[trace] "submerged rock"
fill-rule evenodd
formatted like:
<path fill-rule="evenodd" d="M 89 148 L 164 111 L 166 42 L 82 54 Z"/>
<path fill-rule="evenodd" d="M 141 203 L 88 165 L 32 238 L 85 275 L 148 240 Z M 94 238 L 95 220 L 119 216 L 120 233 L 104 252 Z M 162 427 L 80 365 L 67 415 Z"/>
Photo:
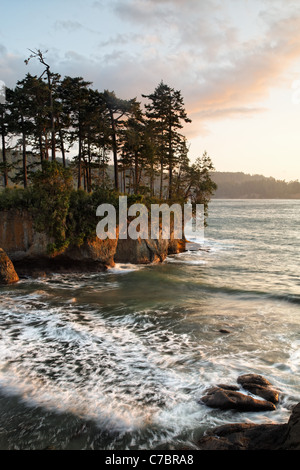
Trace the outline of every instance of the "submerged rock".
<path fill-rule="evenodd" d="M 18 282 L 19 280 L 18 274 L 16 272 L 13 264 L 5 252 L 1 247 L 0 249 L 0 284 L 9 284 Z"/>

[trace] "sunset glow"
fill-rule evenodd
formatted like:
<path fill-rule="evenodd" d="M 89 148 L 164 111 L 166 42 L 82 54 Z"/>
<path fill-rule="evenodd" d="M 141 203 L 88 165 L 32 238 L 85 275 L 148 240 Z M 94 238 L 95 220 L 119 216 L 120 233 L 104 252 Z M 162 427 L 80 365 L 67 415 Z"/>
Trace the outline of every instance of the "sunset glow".
<path fill-rule="evenodd" d="M 0 79 L 11 88 L 29 72 L 38 75 L 41 71 L 38 63 L 24 64 L 29 48 L 45 50 L 52 69 L 62 75 L 81 76 L 99 90 L 113 90 L 121 97 L 142 100 L 141 93 L 149 94 L 161 80 L 182 92 L 188 114 L 192 121 L 184 130 L 190 144 L 190 160 L 194 159 L 206 150 L 218 171 L 241 171 L 252 174 L 261 174 L 289 181 L 300 179 L 300 3 L 295 0 L 184 0 L 128 0 L 92 1 L 70 0 L 46 2 L 13 0 L 9 2 L 4 0 L 1 7 L 0 54 Z"/>

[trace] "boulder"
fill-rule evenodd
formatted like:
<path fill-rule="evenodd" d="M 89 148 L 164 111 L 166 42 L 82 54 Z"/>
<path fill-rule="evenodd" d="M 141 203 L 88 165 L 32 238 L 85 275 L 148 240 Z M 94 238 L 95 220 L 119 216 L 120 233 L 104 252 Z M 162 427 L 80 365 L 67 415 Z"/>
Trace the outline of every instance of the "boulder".
<path fill-rule="evenodd" d="M 18 274 L 16 272 L 13 264 L 7 255 L 5 251 L 1 248 L 0 249 L 0 284 L 10 284 L 18 282 L 19 280 Z"/>
<path fill-rule="evenodd" d="M 250 384 L 245 384 L 244 383 L 243 388 L 248 391 L 252 394 L 260 397 L 275 404 L 277 404 L 279 400 L 279 393 L 278 391 L 273 389 L 268 386 L 264 386 L 255 384 L 248 383 Z"/>
<path fill-rule="evenodd" d="M 256 395 L 266 400 L 276 404 L 279 400 L 279 392 L 271 387 L 271 383 L 267 379 L 260 375 L 254 374 L 247 374 L 238 377 L 237 381 L 242 387 L 244 389 L 255 395 Z"/>
<path fill-rule="evenodd" d="M 244 387 L 245 384 L 250 384 L 248 383 L 264 386 L 268 386 L 272 384 L 264 377 L 260 375 L 256 374 L 244 374 L 246 375 L 242 375 L 237 378 L 237 383 L 241 384 Z"/>
<path fill-rule="evenodd" d="M 235 390 L 225 389 L 219 387 L 215 387 L 207 392 L 207 394 L 200 399 L 200 403 L 202 403 L 209 407 L 214 408 L 218 408 L 222 410 L 227 410 L 232 409 L 240 411 L 272 411 L 276 409 L 275 405 L 269 401 L 263 400 L 259 400 Z"/>

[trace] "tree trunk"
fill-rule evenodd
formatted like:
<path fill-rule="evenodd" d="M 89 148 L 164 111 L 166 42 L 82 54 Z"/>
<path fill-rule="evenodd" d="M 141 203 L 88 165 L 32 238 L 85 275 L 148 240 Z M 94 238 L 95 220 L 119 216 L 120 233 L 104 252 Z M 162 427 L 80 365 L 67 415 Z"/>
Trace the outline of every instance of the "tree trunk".
<path fill-rule="evenodd" d="M 172 163 L 173 162 L 169 161 L 169 199 L 173 198 L 172 197 L 172 191 L 173 187 L 172 189 L 173 181 L 173 174 Z"/>
<path fill-rule="evenodd" d="M 24 132 L 23 131 L 22 138 L 22 148 L 23 166 L 23 184 L 25 189 L 27 186 L 28 179 L 27 174 L 27 164 L 26 145 L 26 136 Z"/>
<path fill-rule="evenodd" d="M 118 192 L 119 188 L 119 180 L 118 167 L 117 148 L 116 128 L 115 122 L 113 114 L 113 112 L 111 109 L 109 110 L 110 114 L 112 129 L 112 144 L 113 150 L 114 170 L 114 174 L 115 188 Z"/>
<path fill-rule="evenodd" d="M 66 167 L 65 150 L 64 146 L 64 142 L 62 130 L 59 119 L 59 116 L 57 116 L 57 120 L 59 136 L 61 151 L 63 162 L 64 169 Z"/>
<path fill-rule="evenodd" d="M 88 192 L 91 193 L 92 189 L 92 185 L 91 162 L 91 156 L 90 141 L 88 141 L 88 157 L 87 174 L 87 184 Z"/>
<path fill-rule="evenodd" d="M 48 162 L 49 159 L 49 155 L 48 142 L 48 137 L 46 129 L 44 129 L 45 141 L 45 158 Z"/>
<path fill-rule="evenodd" d="M 79 136 L 79 143 L 78 160 L 78 189 L 81 189 L 81 184 L 82 170 L 82 166 L 81 157 L 82 147 L 81 136 Z"/>
<path fill-rule="evenodd" d="M 169 155 L 169 199 L 173 198 L 172 197 L 172 193 L 173 187 L 172 189 L 173 181 L 173 161 L 172 142 L 172 130 L 170 125 L 169 130 L 169 153 L 168 151 Z"/>
<path fill-rule="evenodd" d="M 138 153 L 139 152 L 135 151 L 135 164 L 134 185 L 135 186 L 134 190 L 137 194 L 139 185 L 139 180 L 138 161 Z"/>
<path fill-rule="evenodd" d="M 163 161 L 161 161 L 161 165 L 160 180 L 160 199 L 162 199 L 163 195 Z"/>
<path fill-rule="evenodd" d="M 4 186 L 7 187 L 8 185 L 8 173 L 7 166 L 6 151 L 5 134 L 5 130 L 3 125 L 2 130 L 2 154 L 4 169 L 4 174 L 3 172 L 4 180 Z"/>
<path fill-rule="evenodd" d="M 38 139 L 39 141 L 40 158 L 41 163 L 41 165 L 44 159 L 43 143 L 42 142 L 42 135 L 40 134 Z"/>
<path fill-rule="evenodd" d="M 55 124 L 54 115 L 53 100 L 52 87 L 51 80 L 51 76 L 49 67 L 47 67 L 47 73 L 49 92 L 50 113 L 51 129 L 51 140 L 52 158 L 53 162 L 56 158 L 55 133 Z"/>

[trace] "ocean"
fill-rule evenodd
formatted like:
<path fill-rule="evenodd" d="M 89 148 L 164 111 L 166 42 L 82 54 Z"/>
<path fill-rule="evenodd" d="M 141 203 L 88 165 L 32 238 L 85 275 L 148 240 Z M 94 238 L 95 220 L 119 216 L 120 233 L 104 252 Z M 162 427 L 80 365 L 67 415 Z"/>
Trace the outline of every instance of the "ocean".
<path fill-rule="evenodd" d="M 236 422 L 277 423 L 287 422 L 293 406 L 300 401 L 300 200 L 213 200 L 209 207 L 208 225 L 201 249 L 170 256 L 161 264 L 142 266 L 119 264 L 105 273 L 56 275 L 38 279 L 22 279 L 18 284 L 0 287 L 0 449 L 38 449 L 163 450 L 189 448 L 197 448 L 196 442 L 206 431 L 217 425 Z M 247 373 L 262 374 L 281 392 L 276 411 L 260 412 L 223 411 L 206 407 L 200 400 L 207 388 L 219 383 L 235 384 L 238 376 Z"/>

